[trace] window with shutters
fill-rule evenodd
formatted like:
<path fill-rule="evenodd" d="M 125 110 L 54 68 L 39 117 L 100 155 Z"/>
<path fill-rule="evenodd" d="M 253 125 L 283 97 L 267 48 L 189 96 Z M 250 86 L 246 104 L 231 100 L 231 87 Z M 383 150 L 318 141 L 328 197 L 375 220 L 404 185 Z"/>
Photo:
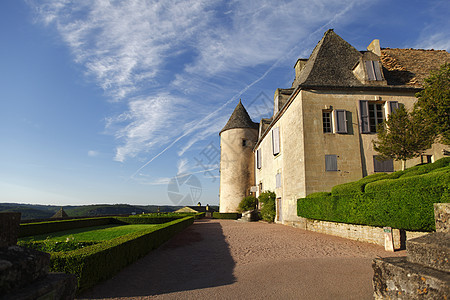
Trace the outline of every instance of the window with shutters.
<path fill-rule="evenodd" d="M 256 154 L 257 168 L 260 169 L 261 169 L 262 164 L 261 157 L 261 149 L 257 149 Z"/>
<path fill-rule="evenodd" d="M 338 171 L 337 164 L 337 155 L 325 155 L 325 170 L 328 171 Z"/>
<path fill-rule="evenodd" d="M 421 155 L 421 163 L 424 164 L 432 163 L 432 155 Z"/>
<path fill-rule="evenodd" d="M 273 155 L 276 155 L 280 153 L 280 140 L 279 127 L 275 127 L 277 128 L 273 128 L 272 133 L 272 141 L 273 151 Z"/>
<path fill-rule="evenodd" d="M 374 171 L 375 172 L 394 172 L 393 160 L 392 159 L 388 159 L 384 160 L 380 158 L 380 156 L 375 155 L 374 157 L 373 155 Z"/>
<path fill-rule="evenodd" d="M 323 128 L 323 132 L 326 133 L 332 133 L 332 129 L 331 114 L 332 114 L 331 110 L 323 110 L 322 112 Z"/>
<path fill-rule="evenodd" d="M 382 102 L 369 101 L 365 100 L 360 100 L 359 110 L 360 132 L 363 133 L 376 133 L 377 125 L 382 123 L 385 119 L 384 112 L 385 108 L 384 107 L 385 104 Z M 395 108 L 395 104 L 392 104 L 392 107 Z M 397 106 L 398 108 L 398 103 Z"/>
<path fill-rule="evenodd" d="M 383 80 L 381 69 L 379 61 L 365 61 L 365 63 L 367 75 L 368 80 L 373 81 L 379 81 Z"/>

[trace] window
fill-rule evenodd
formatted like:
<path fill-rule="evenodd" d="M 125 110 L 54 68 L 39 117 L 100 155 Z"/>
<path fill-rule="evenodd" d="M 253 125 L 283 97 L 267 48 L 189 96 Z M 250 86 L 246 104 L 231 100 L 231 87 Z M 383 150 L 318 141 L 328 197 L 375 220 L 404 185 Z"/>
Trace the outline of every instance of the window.
<path fill-rule="evenodd" d="M 247 140 L 243 139 L 242 142 L 242 146 L 245 147 L 247 146 Z"/>
<path fill-rule="evenodd" d="M 392 159 L 382 160 L 379 156 L 375 155 L 374 157 L 373 155 L 374 171 L 375 172 L 393 172 L 394 170 L 393 161 Z"/>
<path fill-rule="evenodd" d="M 360 100 L 360 129 L 361 133 L 376 133 L 376 126 L 384 121 L 384 114 L 383 112 L 384 108 L 384 104 L 379 102 L 370 102 L 366 100 Z"/>
<path fill-rule="evenodd" d="M 277 128 L 273 128 L 272 133 L 272 139 L 273 151 L 273 155 L 276 155 L 280 153 L 280 140 L 279 131 L 279 127 L 275 127 Z"/>
<path fill-rule="evenodd" d="M 325 155 L 325 170 L 328 171 L 338 171 L 337 164 L 337 155 Z"/>
<path fill-rule="evenodd" d="M 335 132 L 338 133 L 347 133 L 347 118 L 346 114 L 347 114 L 346 110 L 335 110 L 333 111 L 334 115 L 334 120 Z"/>
<path fill-rule="evenodd" d="M 347 133 L 347 111 L 345 110 L 338 109 L 333 111 L 329 110 L 323 110 L 322 112 L 323 128 L 323 132 L 326 133 L 333 133 L 331 132 L 340 133 Z"/>
<path fill-rule="evenodd" d="M 276 188 L 281 188 L 281 173 L 277 173 L 276 176 Z"/>
<path fill-rule="evenodd" d="M 366 70 L 368 78 L 368 80 L 375 81 L 379 81 L 383 80 L 382 73 L 381 75 L 381 70 L 379 61 L 365 61 Z"/>
<path fill-rule="evenodd" d="M 331 119 L 331 111 L 329 110 L 324 110 L 322 111 L 323 127 L 323 132 L 326 133 L 330 133 L 332 132 Z"/>
<path fill-rule="evenodd" d="M 261 157 L 261 149 L 257 149 L 256 154 L 257 168 L 260 169 L 261 169 L 262 164 Z"/>
<path fill-rule="evenodd" d="M 421 155 L 421 163 L 424 164 L 432 163 L 432 155 Z"/>
<path fill-rule="evenodd" d="M 399 103 L 396 101 L 388 101 L 388 114 L 394 113 L 398 108 L 399 107 Z"/>

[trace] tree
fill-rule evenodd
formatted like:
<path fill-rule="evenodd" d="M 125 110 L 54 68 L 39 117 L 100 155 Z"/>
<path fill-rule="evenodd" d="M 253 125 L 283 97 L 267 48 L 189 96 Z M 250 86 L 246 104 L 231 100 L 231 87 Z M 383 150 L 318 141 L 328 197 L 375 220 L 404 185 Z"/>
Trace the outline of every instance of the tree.
<path fill-rule="evenodd" d="M 402 104 L 396 111 L 390 114 L 386 121 L 377 126 L 377 140 L 373 141 L 374 149 L 381 154 L 381 158 L 385 159 L 389 158 L 402 161 L 402 170 L 405 170 L 406 160 L 419 156 L 425 150 L 431 147 L 433 139 L 431 138 L 432 134 L 429 133 L 430 128 L 424 125 L 424 122 L 408 113 Z"/>
<path fill-rule="evenodd" d="M 424 89 L 416 94 L 418 98 L 413 114 L 419 119 L 422 119 L 427 126 L 430 127 L 430 132 L 432 132 L 435 139 L 436 139 L 443 144 L 450 145 L 450 64 L 447 63 L 442 65 L 439 70 L 430 73 L 430 76 L 424 80 Z"/>
<path fill-rule="evenodd" d="M 261 204 L 261 215 L 262 219 L 269 222 L 273 222 L 275 218 L 276 213 L 276 209 L 275 205 L 276 195 L 274 192 L 266 191 L 264 192 L 263 192 L 259 195 L 258 199 Z"/>
<path fill-rule="evenodd" d="M 239 212 L 249 211 L 250 210 L 254 210 L 256 207 L 257 202 L 257 198 L 254 196 L 246 196 L 248 197 L 244 197 L 239 204 L 238 209 Z"/>

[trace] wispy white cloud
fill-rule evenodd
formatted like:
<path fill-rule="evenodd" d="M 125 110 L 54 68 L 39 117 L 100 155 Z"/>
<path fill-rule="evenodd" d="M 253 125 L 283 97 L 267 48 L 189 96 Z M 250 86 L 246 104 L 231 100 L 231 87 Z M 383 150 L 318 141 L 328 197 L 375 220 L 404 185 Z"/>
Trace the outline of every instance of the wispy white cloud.
<path fill-rule="evenodd" d="M 278 2 L 268 0 L 254 1 L 168 0 L 151 2 L 142 0 L 118 1 L 80 1 L 52 0 L 36 1 L 28 0 L 43 23 L 56 29 L 73 54 L 75 61 L 84 67 L 87 74 L 114 100 L 127 101 L 127 110 L 108 119 L 106 128 L 116 136 L 118 143 L 115 160 L 122 162 L 143 153 L 160 150 L 144 167 L 182 139 L 186 139 L 177 154 L 183 155 L 196 143 L 217 133 L 227 120 L 224 110 L 251 87 L 263 79 L 278 64 L 287 58 L 291 59 L 300 52 L 299 47 L 313 46 L 317 40 L 308 41 L 311 32 L 346 14 L 357 2 L 353 0 L 321 0 L 315 1 L 297 0 Z M 264 65 L 265 74 L 252 68 Z"/>
<path fill-rule="evenodd" d="M 98 151 L 94 150 L 89 150 L 87 154 L 88 154 L 89 157 L 97 157 L 100 153 Z"/>

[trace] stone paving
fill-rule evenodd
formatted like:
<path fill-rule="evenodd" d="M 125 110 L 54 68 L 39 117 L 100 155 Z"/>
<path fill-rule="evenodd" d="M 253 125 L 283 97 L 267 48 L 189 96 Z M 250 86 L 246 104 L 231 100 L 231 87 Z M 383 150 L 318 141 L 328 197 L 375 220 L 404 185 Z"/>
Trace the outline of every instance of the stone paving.
<path fill-rule="evenodd" d="M 158 249 L 123 270 L 111 279 L 102 283 L 80 295 L 80 299 L 359 299 L 373 299 L 372 276 L 372 259 L 376 257 L 401 256 L 406 255 L 405 250 L 393 253 L 385 252 L 383 247 L 307 231 L 283 225 L 259 222 L 245 223 L 232 220 L 223 220 L 203 219 L 198 221 Z"/>

